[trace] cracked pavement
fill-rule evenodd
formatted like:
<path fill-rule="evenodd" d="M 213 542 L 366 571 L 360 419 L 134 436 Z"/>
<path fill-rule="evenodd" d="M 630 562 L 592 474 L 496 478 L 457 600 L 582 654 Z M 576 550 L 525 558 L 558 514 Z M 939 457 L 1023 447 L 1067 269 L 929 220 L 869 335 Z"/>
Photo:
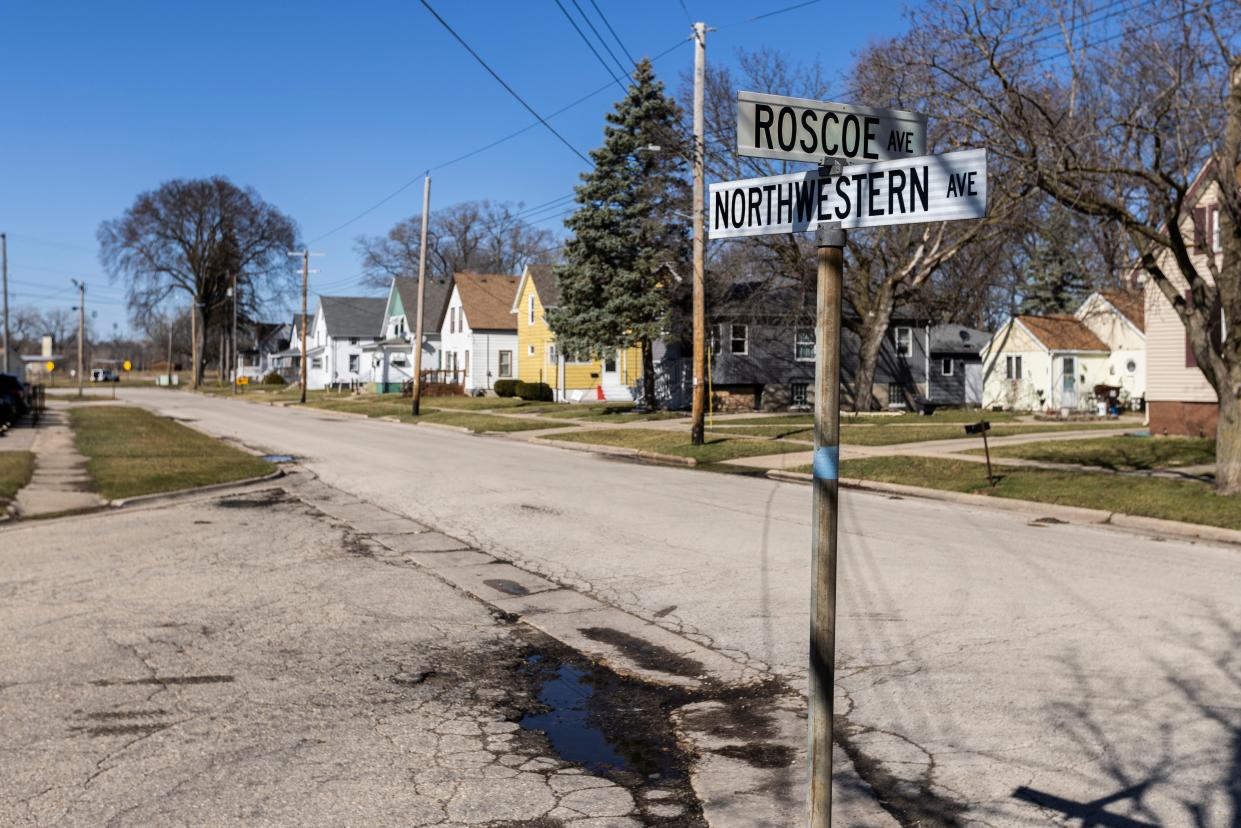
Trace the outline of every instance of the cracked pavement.
<path fill-rule="evenodd" d="M 0 825 L 242 825 L 335 824 L 425 826 L 572 826 L 576 828 L 627 828 L 640 825 L 702 825 L 695 802 L 683 781 L 602 777 L 558 758 L 542 734 L 519 727 L 515 720 L 535 707 L 537 687 L 520 670 L 532 638 L 488 607 L 414 566 L 394 566 L 350 526 L 277 489 L 154 508 L 15 525 L 0 533 L 0 650 L 6 654 L 0 685 L 3 781 L 0 785 Z"/>

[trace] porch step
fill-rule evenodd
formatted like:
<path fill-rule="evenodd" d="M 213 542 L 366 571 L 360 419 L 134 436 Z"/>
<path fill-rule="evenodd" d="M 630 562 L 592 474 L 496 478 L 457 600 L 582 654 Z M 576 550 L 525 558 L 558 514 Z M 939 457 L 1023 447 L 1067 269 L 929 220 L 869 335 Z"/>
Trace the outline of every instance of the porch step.
<path fill-rule="evenodd" d="M 633 401 L 634 398 L 628 387 L 621 385 L 609 385 L 602 386 L 602 388 L 605 400 L 610 401 Z"/>

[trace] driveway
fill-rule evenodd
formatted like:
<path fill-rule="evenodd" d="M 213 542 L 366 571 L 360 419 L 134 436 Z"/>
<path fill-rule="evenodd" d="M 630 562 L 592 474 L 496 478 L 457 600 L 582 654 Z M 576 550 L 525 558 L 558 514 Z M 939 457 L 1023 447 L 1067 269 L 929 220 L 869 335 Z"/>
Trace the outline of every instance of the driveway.
<path fill-rule="evenodd" d="M 1033 825 L 1062 824 L 1231 826 L 1241 817 L 1241 550 L 1043 520 L 1034 504 L 1027 515 L 848 491 L 842 496 L 838 704 L 843 745 L 905 825 Z M 329 484 L 460 537 L 477 547 L 559 580 L 804 688 L 808 621 L 809 489 L 762 479 L 639 465 L 507 440 L 152 390 L 124 390 L 124 396 L 255 447 L 297 455 Z"/>

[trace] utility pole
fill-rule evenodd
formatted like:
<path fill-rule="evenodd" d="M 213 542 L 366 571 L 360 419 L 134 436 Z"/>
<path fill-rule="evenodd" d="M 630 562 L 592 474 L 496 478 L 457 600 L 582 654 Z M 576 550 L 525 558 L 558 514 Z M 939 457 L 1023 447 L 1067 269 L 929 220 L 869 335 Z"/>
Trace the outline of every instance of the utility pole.
<path fill-rule="evenodd" d="M 173 347 L 173 322 L 175 317 L 170 315 L 168 323 L 168 347 L 167 370 L 167 385 L 170 389 L 172 385 L 173 365 L 172 361 Z"/>
<path fill-rule="evenodd" d="M 232 284 L 230 289 L 230 293 L 233 307 L 231 341 L 231 345 L 230 349 L 232 366 L 232 392 L 235 396 L 238 392 L 238 387 L 237 330 L 237 303 L 238 299 L 237 288 L 237 276 L 235 272 L 232 275 Z"/>
<path fill-rule="evenodd" d="M 7 259 L 7 238 L 5 233 L 0 233 L 0 269 L 3 275 L 3 338 L 4 360 L 4 373 L 8 374 L 12 373 L 10 365 L 10 334 Z"/>
<path fill-rule="evenodd" d="M 76 280 L 72 280 L 79 290 L 79 304 L 77 308 L 79 312 L 79 322 L 77 348 L 78 352 L 77 359 L 77 373 L 78 397 L 82 398 L 83 394 L 84 350 L 84 305 L 85 283 Z"/>
<path fill-rule="evenodd" d="M 415 333 L 413 345 L 412 412 L 412 416 L 419 416 L 420 408 L 422 339 L 423 335 L 423 314 L 425 290 L 425 274 L 430 188 L 431 181 L 428 170 L 425 176 L 421 223 L 420 247 Z"/>
<path fill-rule="evenodd" d="M 705 333 L 705 248 L 703 206 L 704 194 L 704 156 L 705 150 L 704 129 L 705 41 L 707 29 L 705 22 L 698 22 L 693 25 L 695 43 L 693 125 L 693 235 L 692 243 L 693 263 L 692 308 L 693 340 L 693 361 L 691 441 L 693 445 L 703 445 L 705 437 L 704 419 L 705 413 L 706 354 Z"/>
<path fill-rule="evenodd" d="M 304 405 L 306 401 L 307 379 L 307 316 L 309 261 L 311 255 L 320 256 L 325 254 L 311 252 L 307 249 L 302 251 L 291 251 L 287 254 L 291 257 L 303 257 L 303 274 L 301 300 L 300 341 L 301 360 L 300 373 L 300 403 Z"/>
<path fill-rule="evenodd" d="M 820 226 L 816 234 L 817 260 L 816 362 L 813 475 L 812 601 L 810 639 L 809 709 L 810 753 L 810 828 L 831 828 L 837 556 L 841 310 L 843 294 L 843 252 L 847 234 L 838 226 Z"/>

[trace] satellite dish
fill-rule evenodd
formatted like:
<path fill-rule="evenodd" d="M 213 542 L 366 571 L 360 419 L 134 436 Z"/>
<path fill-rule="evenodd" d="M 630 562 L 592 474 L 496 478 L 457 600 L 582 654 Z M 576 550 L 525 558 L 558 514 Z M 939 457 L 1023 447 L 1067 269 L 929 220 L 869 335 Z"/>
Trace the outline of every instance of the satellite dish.
<path fill-rule="evenodd" d="M 964 342 L 968 342 L 970 338 L 970 335 L 968 331 L 962 328 L 959 332 L 960 339 Z"/>

